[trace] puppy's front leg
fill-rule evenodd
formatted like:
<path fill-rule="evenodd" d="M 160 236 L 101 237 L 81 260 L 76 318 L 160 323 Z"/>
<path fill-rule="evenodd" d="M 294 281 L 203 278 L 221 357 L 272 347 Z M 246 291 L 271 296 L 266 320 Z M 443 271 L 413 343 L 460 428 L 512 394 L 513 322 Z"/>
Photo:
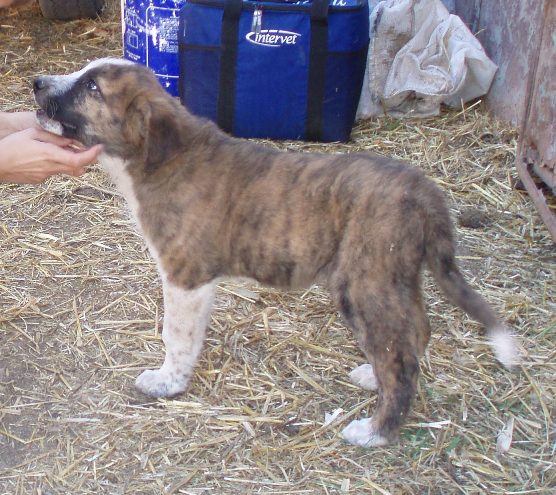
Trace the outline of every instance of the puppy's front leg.
<path fill-rule="evenodd" d="M 161 368 L 157 370 L 146 370 L 136 379 L 136 387 L 145 394 L 154 397 L 167 397 L 175 395 L 185 390 L 201 350 L 214 298 L 215 285 L 210 283 L 199 288 L 191 290 L 185 290 L 168 282 L 163 278 L 164 318 L 162 338 L 166 348 L 165 360 Z"/>

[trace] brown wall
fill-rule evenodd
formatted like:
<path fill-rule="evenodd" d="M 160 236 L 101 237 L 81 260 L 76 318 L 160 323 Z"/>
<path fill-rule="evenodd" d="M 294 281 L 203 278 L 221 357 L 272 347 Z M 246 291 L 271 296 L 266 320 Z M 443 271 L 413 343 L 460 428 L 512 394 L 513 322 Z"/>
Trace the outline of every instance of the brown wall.
<path fill-rule="evenodd" d="M 521 124 L 527 106 L 528 96 L 528 80 L 535 67 L 540 48 L 543 23 L 543 11 L 545 2 L 555 3 L 553 0 L 456 0 L 456 12 L 471 28 L 483 45 L 487 53 L 499 67 L 487 99 L 488 104 L 495 114 L 517 126 Z"/>
<path fill-rule="evenodd" d="M 487 53 L 499 67 L 486 101 L 489 108 L 496 116 L 511 123 L 520 129 L 523 154 L 527 162 L 532 164 L 538 175 L 556 192 L 556 0 L 455 0 L 455 11 L 471 28 L 483 45 Z"/>

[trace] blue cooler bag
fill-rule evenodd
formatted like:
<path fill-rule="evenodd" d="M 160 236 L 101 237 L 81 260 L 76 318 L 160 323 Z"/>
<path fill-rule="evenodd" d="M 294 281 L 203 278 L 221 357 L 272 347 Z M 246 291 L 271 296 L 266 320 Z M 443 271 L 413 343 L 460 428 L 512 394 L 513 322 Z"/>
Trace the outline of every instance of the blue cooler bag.
<path fill-rule="evenodd" d="M 224 130 L 236 136 L 245 137 L 323 141 L 348 141 L 354 121 L 364 76 L 369 38 L 369 12 L 367 0 L 321 0 L 289 2 L 284 0 L 257 2 L 250 0 L 187 0 L 180 12 L 179 40 L 180 96 L 183 104 L 193 113 L 213 120 Z"/>

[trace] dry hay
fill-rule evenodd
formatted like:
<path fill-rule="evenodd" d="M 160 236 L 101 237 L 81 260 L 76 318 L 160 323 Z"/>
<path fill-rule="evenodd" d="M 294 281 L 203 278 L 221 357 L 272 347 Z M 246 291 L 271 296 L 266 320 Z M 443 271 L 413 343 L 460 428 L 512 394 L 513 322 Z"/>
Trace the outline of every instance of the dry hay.
<path fill-rule="evenodd" d="M 134 390 L 132 381 L 141 370 L 161 365 L 163 353 L 160 335 L 161 290 L 153 264 L 125 213 L 123 202 L 96 168 L 81 178 L 58 178 L 38 187 L 1 185 L 0 200 L 0 494 L 255 494 L 322 494 L 349 493 L 404 494 L 553 493 L 556 486 L 555 451 L 555 248 L 528 197 L 514 187 L 516 175 L 513 167 L 516 135 L 475 106 L 463 112 L 446 112 L 441 118 L 418 121 L 384 120 L 357 125 L 353 142 L 342 146 L 289 143 L 271 145 L 331 152 L 370 150 L 412 160 L 427 171 L 448 194 L 458 224 L 459 258 L 468 278 L 500 311 L 523 339 L 526 356 L 522 367 L 511 373 L 500 368 L 479 332 L 479 327 L 459 311 L 447 305 L 427 278 L 426 294 L 433 327 L 432 342 L 424 359 L 418 395 L 400 444 L 370 451 L 344 444 L 337 432 L 354 416 L 370 414 L 377 399 L 349 384 L 346 373 L 364 359 L 321 288 L 285 293 L 248 284 L 223 283 L 220 289 L 203 356 L 188 392 L 173 400 L 149 400 Z M 88 59 L 120 53 L 119 17 L 115 7 L 102 20 L 52 23 L 42 19 L 37 6 L 25 11 L 0 13 L 1 79 L 0 110 L 33 109 L 29 80 L 36 74 L 73 71 Z M 504 455 L 496 451 L 497 433 L 513 421 L 512 445 Z M 325 427 L 324 415 L 341 407 L 345 413 Z"/>

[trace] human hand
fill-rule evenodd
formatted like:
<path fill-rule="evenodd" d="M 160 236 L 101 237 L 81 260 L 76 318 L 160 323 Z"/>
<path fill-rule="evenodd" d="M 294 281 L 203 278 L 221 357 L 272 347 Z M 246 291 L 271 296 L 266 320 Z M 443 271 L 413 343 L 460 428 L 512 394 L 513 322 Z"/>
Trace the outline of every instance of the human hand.
<path fill-rule="evenodd" d="M 42 182 L 52 175 L 61 173 L 76 176 L 82 175 L 85 171 L 85 167 L 94 162 L 102 149 L 102 145 L 97 145 L 87 150 L 77 151 L 68 147 L 75 144 L 73 140 L 52 134 L 46 131 L 35 128 L 27 128 L 21 131 L 12 133 L 0 140 L 0 182 L 7 182 L 23 184 L 36 184 Z"/>

